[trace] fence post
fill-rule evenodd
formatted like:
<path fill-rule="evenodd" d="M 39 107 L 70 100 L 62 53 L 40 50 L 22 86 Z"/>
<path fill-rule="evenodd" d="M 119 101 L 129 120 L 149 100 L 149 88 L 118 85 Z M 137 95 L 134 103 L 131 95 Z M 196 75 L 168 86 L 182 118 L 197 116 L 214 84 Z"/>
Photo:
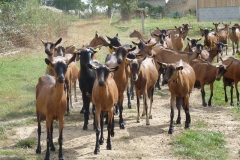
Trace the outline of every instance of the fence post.
<path fill-rule="evenodd" d="M 144 11 L 139 12 L 141 13 L 142 27 L 142 33 L 145 34 L 144 24 L 144 20 L 145 18 L 143 12 Z"/>

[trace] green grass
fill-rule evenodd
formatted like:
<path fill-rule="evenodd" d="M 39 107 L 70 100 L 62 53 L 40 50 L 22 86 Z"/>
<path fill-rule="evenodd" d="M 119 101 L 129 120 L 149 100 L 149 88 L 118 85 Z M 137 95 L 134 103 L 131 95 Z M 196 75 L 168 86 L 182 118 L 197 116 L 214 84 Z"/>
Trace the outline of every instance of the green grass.
<path fill-rule="evenodd" d="M 28 148 L 33 148 L 36 144 L 36 140 L 34 139 L 26 139 L 24 140 L 19 140 L 16 144 L 15 146 L 19 148 L 27 149 Z"/>
<path fill-rule="evenodd" d="M 217 159 L 221 160 L 227 159 L 227 155 L 228 151 L 226 147 L 224 146 L 225 144 L 224 138 L 223 134 L 215 132 L 210 131 L 192 130 L 185 130 L 184 133 L 179 136 L 174 137 L 173 147 L 174 153 L 181 156 L 185 158 L 196 159 L 201 159 L 210 160 Z"/>
<path fill-rule="evenodd" d="M 18 127 L 35 124 L 36 126 L 35 117 L 35 87 L 39 77 L 45 74 L 46 65 L 44 61 L 45 55 L 41 46 L 41 50 L 30 50 L 32 51 L 25 50 L 22 52 L 14 55 L 2 56 L 0 60 L 0 135 L 0 144 L 11 136 L 7 135 L 7 131 L 14 129 L 14 127 Z M 92 20 L 84 20 L 85 27 L 82 20 L 74 21 L 74 23 L 78 23 L 77 30 L 71 30 L 68 32 L 72 32 L 73 36 L 79 36 L 78 38 L 69 36 L 68 41 L 61 46 L 70 45 L 73 43 L 78 47 L 82 46 L 83 43 L 88 42 L 94 37 L 96 29 L 98 31 L 99 35 L 113 37 L 118 33 L 122 44 L 127 43 L 131 44 L 131 40 L 139 42 L 138 40 L 129 38 L 129 34 L 135 29 L 141 29 L 141 19 L 132 19 L 131 22 L 108 25 L 109 19 L 95 20 L 99 23 L 92 23 Z M 195 17 L 188 16 L 181 19 L 172 19 L 168 18 L 158 19 L 153 19 L 147 18 L 145 21 L 145 36 L 150 38 L 150 31 L 157 27 L 162 28 L 172 28 L 176 25 L 177 27 L 183 23 L 191 23 L 193 29 L 189 31 L 189 37 L 194 38 L 199 38 L 200 36 L 199 27 L 204 27 L 213 28 L 212 23 L 197 23 Z M 6 149 L 0 151 L 0 157 L 18 157 L 15 159 L 31 159 L 25 152 L 25 150 L 17 147 L 10 147 L 13 151 Z M 212 103 L 213 105 L 228 106 L 230 102 L 226 103 L 224 101 L 222 82 L 215 82 L 214 96 Z M 102 47 L 97 56 L 100 62 L 104 62 L 105 57 L 108 52 L 107 48 Z M 79 118 L 78 113 L 65 118 L 71 123 L 73 123 Z M 156 90 L 155 94 L 168 97 L 169 93 L 166 89 L 166 92 Z M 199 122 L 196 126 L 205 127 L 205 122 Z M 209 88 L 206 88 L 206 96 L 208 99 L 209 92 Z M 27 140 L 21 140 L 25 143 L 28 143 Z M 40 41 L 35 43 L 40 45 Z M 236 97 L 235 97 L 234 101 L 236 105 Z M 239 111 L 235 114 L 239 116 Z M 118 20 L 113 19 L 113 22 Z M 53 41 L 59 38 L 54 38 Z M 136 112 L 135 110 L 131 111 L 132 112 Z M 123 26 L 125 27 L 118 27 Z"/>

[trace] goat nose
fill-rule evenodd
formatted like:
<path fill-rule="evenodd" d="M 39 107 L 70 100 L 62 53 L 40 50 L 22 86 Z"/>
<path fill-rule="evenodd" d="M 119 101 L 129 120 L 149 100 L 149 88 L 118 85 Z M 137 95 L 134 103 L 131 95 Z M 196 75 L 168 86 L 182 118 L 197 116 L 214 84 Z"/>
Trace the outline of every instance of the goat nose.
<path fill-rule="evenodd" d="M 117 61 L 118 64 L 121 64 L 122 63 L 122 59 L 118 58 Z"/>
<path fill-rule="evenodd" d="M 105 86 L 105 83 L 103 81 L 99 81 L 98 85 L 99 83 L 99 87 L 100 85 L 101 87 Z"/>
<path fill-rule="evenodd" d="M 133 81 L 136 81 L 138 77 L 137 76 L 133 76 Z"/>
<path fill-rule="evenodd" d="M 221 78 L 222 77 L 216 77 L 216 79 L 218 82 Z"/>
<path fill-rule="evenodd" d="M 61 77 L 58 77 L 58 82 L 60 83 L 64 83 L 65 80 L 63 76 L 59 76 Z"/>

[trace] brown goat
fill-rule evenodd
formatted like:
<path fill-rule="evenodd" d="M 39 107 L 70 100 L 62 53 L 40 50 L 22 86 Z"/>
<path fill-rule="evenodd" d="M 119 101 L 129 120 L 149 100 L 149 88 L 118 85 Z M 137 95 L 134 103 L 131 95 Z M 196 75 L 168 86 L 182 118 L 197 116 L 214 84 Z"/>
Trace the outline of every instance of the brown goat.
<path fill-rule="evenodd" d="M 52 61 L 54 56 L 55 48 L 60 42 L 61 44 L 62 38 L 59 38 L 55 43 L 51 42 L 46 42 L 41 39 L 40 39 L 45 49 L 45 53 L 47 54 L 48 59 Z M 53 72 L 50 66 L 47 66 L 46 71 L 45 73 L 51 75 L 53 75 Z"/>
<path fill-rule="evenodd" d="M 123 107 L 124 93 L 126 89 L 128 84 L 128 80 L 130 75 L 130 69 L 126 63 L 126 58 L 128 53 L 131 51 L 135 50 L 136 47 L 135 47 L 128 49 L 122 46 L 118 47 L 111 46 L 114 48 L 115 52 L 115 54 L 114 55 L 110 55 L 110 53 L 106 59 L 106 64 L 108 65 L 113 59 L 113 61 L 118 63 L 119 67 L 119 69 L 115 72 L 114 73 L 114 79 L 117 85 L 118 89 L 118 102 L 117 104 L 115 113 L 117 114 L 119 108 L 119 121 L 120 129 L 125 129 L 122 115 L 123 109 Z"/>
<path fill-rule="evenodd" d="M 139 112 L 140 102 L 139 100 L 141 93 L 143 96 L 144 111 L 143 116 L 146 112 L 146 125 L 150 125 L 149 119 L 152 119 L 152 114 L 151 114 L 153 99 L 154 88 L 156 83 L 158 79 L 158 71 L 155 66 L 155 63 L 153 58 L 146 58 L 146 55 L 144 58 L 138 59 L 126 59 L 128 64 L 129 64 L 131 70 L 133 82 L 135 87 L 135 90 L 137 98 L 137 113 L 138 111 L 137 117 L 137 121 L 139 124 L 140 120 L 140 114 Z M 147 103 L 149 99 L 150 101 L 150 108 L 148 113 L 148 105 Z"/>
<path fill-rule="evenodd" d="M 169 64 L 158 62 L 161 65 L 165 65 L 166 67 L 166 72 L 164 77 L 164 81 L 168 83 L 169 90 L 171 94 L 170 103 L 171 112 L 170 113 L 170 125 L 168 133 L 171 134 L 174 132 L 173 117 L 174 119 L 174 111 L 175 103 L 178 109 L 178 113 L 177 124 L 180 124 L 181 122 L 180 110 L 181 106 L 182 106 L 185 112 L 186 118 L 185 125 L 185 129 L 188 129 L 191 122 L 191 120 L 189 110 L 189 102 L 190 94 L 196 80 L 194 71 L 192 67 L 187 63 L 183 62 L 180 59 L 180 62 L 172 63 Z"/>
<path fill-rule="evenodd" d="M 143 45 L 143 49 L 138 52 L 137 55 L 148 56 L 146 55 L 153 56 L 155 60 L 155 62 L 157 61 L 167 63 L 172 63 L 180 60 L 181 59 L 186 62 L 189 62 L 194 59 L 198 57 L 201 52 L 203 48 L 203 45 L 199 44 L 197 44 L 196 50 L 193 52 L 186 52 L 178 51 L 170 49 L 162 48 L 158 47 L 154 47 L 154 45 L 144 44 Z"/>
<path fill-rule="evenodd" d="M 135 37 L 144 42 L 144 43 L 148 43 L 149 39 L 145 38 L 140 31 L 136 30 L 135 30 L 128 36 L 131 38 Z M 151 39 L 149 43 L 152 44 L 156 43 L 156 40 L 155 39 Z"/>
<path fill-rule="evenodd" d="M 222 43 L 223 42 L 214 42 L 215 45 L 214 46 L 212 49 L 213 50 L 204 50 L 206 49 L 202 50 L 202 51 L 200 55 L 200 58 L 205 60 L 211 63 L 212 63 L 213 59 L 217 56 L 217 63 L 219 60 L 219 53 L 221 54 L 222 51 L 224 47 L 227 47 L 227 45 Z"/>
<path fill-rule="evenodd" d="M 77 101 L 76 90 L 76 84 L 77 82 L 79 69 L 77 65 L 74 60 L 74 62 L 71 62 L 68 66 L 66 74 L 66 81 L 67 99 L 67 114 L 70 114 L 70 107 L 73 107 L 72 102 L 72 85 L 74 88 L 74 96 L 75 102 Z M 76 49 L 74 45 L 67 47 L 58 46 L 55 50 L 54 55 L 57 56 L 62 56 L 67 58 L 68 60 L 72 58 L 73 54 Z"/>
<path fill-rule="evenodd" d="M 210 51 L 212 49 L 214 45 L 213 46 L 214 42 L 218 42 L 219 40 L 219 36 L 214 32 L 209 32 L 213 30 L 211 29 L 207 29 L 209 28 L 201 29 L 200 27 L 200 31 L 203 38 L 204 35 L 204 46 L 208 47 L 209 49 L 210 47 Z"/>
<path fill-rule="evenodd" d="M 240 81 L 240 73 L 239 75 L 240 69 L 240 60 L 236 59 L 232 57 L 230 57 L 225 60 L 221 62 L 225 65 L 227 65 L 231 63 L 232 63 L 231 66 L 229 66 L 227 71 L 223 76 L 223 80 L 225 96 L 225 102 L 228 102 L 228 100 L 226 92 L 226 86 L 230 86 L 231 87 L 230 91 L 231 95 L 231 100 L 230 105 L 233 106 L 234 106 L 233 99 L 233 89 L 235 86 L 236 91 L 237 103 L 238 107 L 240 103 L 239 100 L 238 82 Z M 234 86 L 233 85 L 234 83 Z"/>
<path fill-rule="evenodd" d="M 216 33 L 219 37 L 219 42 L 223 42 L 222 43 L 227 45 L 227 41 L 229 33 L 229 25 L 231 24 L 224 24 L 223 22 L 224 27 L 222 28 L 217 29 L 216 32 Z M 226 48 L 226 56 L 227 54 L 227 46 Z"/>
<path fill-rule="evenodd" d="M 154 34 L 155 38 L 157 43 L 163 46 L 163 47 L 172 49 L 173 48 L 171 38 L 168 37 L 170 36 L 163 33 L 159 33 L 161 34 Z"/>
<path fill-rule="evenodd" d="M 202 100 L 202 104 L 205 108 L 207 105 L 210 106 L 213 104 L 211 102 L 213 94 L 213 86 L 215 79 L 219 81 L 224 74 L 232 63 L 231 63 L 227 65 L 219 65 L 215 66 L 208 62 L 204 60 L 200 59 L 195 59 L 191 61 L 190 64 L 194 70 L 196 78 L 195 87 L 198 88 L 200 87 L 201 89 Z M 205 98 L 205 93 L 204 86 L 208 84 L 210 84 L 210 92 L 211 90 L 209 101 L 208 99 L 208 104 L 206 103 Z"/>
<path fill-rule="evenodd" d="M 51 65 L 54 72 L 54 76 L 48 75 L 43 76 L 39 78 L 38 83 L 36 86 L 36 113 L 38 125 L 38 145 L 36 151 L 37 155 L 41 153 L 40 139 L 41 133 L 41 121 L 46 120 L 47 142 L 47 149 L 45 159 L 49 159 L 50 154 L 49 147 L 51 147 L 51 151 L 56 151 L 53 142 L 53 120 L 57 120 L 59 123 L 59 137 L 58 141 L 59 145 L 59 153 L 58 155 L 59 159 L 63 159 L 62 150 L 62 135 L 64 123 L 64 118 L 67 107 L 66 95 L 64 89 L 65 76 L 68 66 L 71 62 L 75 60 L 75 55 L 69 60 L 63 57 L 56 57 L 52 61 L 46 58 L 45 61 L 47 65 Z"/>
<path fill-rule="evenodd" d="M 232 42 L 232 47 L 233 51 L 232 55 L 233 55 L 238 52 L 239 52 L 238 48 L 239 44 L 240 34 L 240 26 L 239 26 L 235 24 L 235 25 L 229 28 L 230 29 L 229 32 L 229 37 Z M 236 53 L 235 50 L 235 44 L 236 46 Z"/>
<path fill-rule="evenodd" d="M 183 33 L 183 27 L 176 27 L 175 25 L 176 31 L 174 35 L 172 33 L 170 36 L 172 44 L 173 49 L 178 50 L 182 50 L 183 46 L 184 46 Z"/>
<path fill-rule="evenodd" d="M 103 135 L 103 121 L 104 113 L 107 112 L 108 114 L 108 128 L 107 149 L 111 151 L 111 141 L 110 136 L 114 137 L 114 107 L 116 104 L 118 100 L 118 89 L 114 79 L 113 78 L 114 74 L 110 73 L 117 70 L 118 70 L 119 66 L 113 67 L 108 67 L 105 65 L 96 65 L 89 63 L 89 67 L 95 70 L 96 70 L 96 79 L 95 79 L 92 91 L 92 101 L 96 108 L 95 116 L 96 130 L 96 143 L 95 147 L 94 154 L 98 154 L 100 151 L 100 144 L 102 145 L 104 140 Z M 99 140 L 99 135 L 101 131 L 101 135 Z"/>

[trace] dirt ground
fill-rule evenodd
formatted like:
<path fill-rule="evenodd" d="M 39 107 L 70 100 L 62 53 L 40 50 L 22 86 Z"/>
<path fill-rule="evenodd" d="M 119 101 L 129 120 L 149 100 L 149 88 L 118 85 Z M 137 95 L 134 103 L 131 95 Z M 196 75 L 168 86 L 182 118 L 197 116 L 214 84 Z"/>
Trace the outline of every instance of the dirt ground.
<path fill-rule="evenodd" d="M 132 101 L 133 109 L 127 109 L 126 96 L 125 96 L 123 116 L 125 123 L 125 129 L 121 131 L 118 125 L 118 116 L 115 116 L 115 135 L 112 139 L 112 150 L 106 150 L 107 129 L 105 124 L 104 131 L 104 144 L 101 146 L 99 155 L 94 155 L 95 141 L 95 133 L 92 126 L 92 116 L 91 116 L 88 131 L 82 131 L 83 123 L 83 114 L 79 114 L 82 104 L 81 96 L 79 88 L 77 88 L 78 102 L 74 102 L 70 117 L 66 117 L 64 130 L 63 133 L 63 153 L 66 160 L 85 159 L 165 159 L 163 160 L 172 159 L 182 159 L 173 155 L 171 151 L 173 137 L 183 132 L 184 128 L 184 125 L 175 125 L 175 131 L 172 136 L 168 134 L 170 116 L 169 102 L 170 98 L 168 88 L 167 86 L 163 86 L 161 91 L 155 91 L 152 114 L 154 118 L 150 120 L 150 125 L 146 127 L 145 118 L 143 116 L 140 123 L 136 123 L 136 98 Z M 200 121 L 204 121 L 208 124 L 207 127 L 201 129 L 224 133 L 227 142 L 226 147 L 229 148 L 229 159 L 240 159 L 238 152 L 240 144 L 240 132 L 239 121 L 235 121 L 232 115 L 227 111 L 232 107 L 221 107 L 217 106 L 207 107 L 202 107 L 201 104 L 200 90 L 194 89 L 191 94 L 190 103 L 190 113 L 192 120 L 192 122 L 190 126 L 192 130 L 198 130 L 196 123 Z M 35 138 L 37 141 L 37 124 L 34 126 L 24 127 L 16 129 L 16 139 Z M 46 141 L 45 123 L 42 123 L 42 138 L 41 136 L 42 151 L 41 158 L 44 159 L 46 147 Z M 58 148 L 57 139 L 58 139 L 58 130 L 56 125 L 54 128 L 54 137 L 55 147 Z M 51 152 L 50 159 L 58 159 L 58 149 L 54 152 Z M 28 154 L 34 155 L 35 153 L 36 147 L 28 149 Z M 185 118 L 185 114 L 182 109 L 182 124 L 184 124 Z M 162 96 L 158 96 L 160 92 Z M 175 113 L 175 121 L 177 115 Z M 142 109 L 142 103 L 141 105 L 141 111 Z"/>
<path fill-rule="evenodd" d="M 129 109 L 127 108 L 126 93 L 125 95 L 123 116 L 125 125 L 125 129 L 123 130 L 119 128 L 118 121 L 118 116 L 115 116 L 115 135 L 112 139 L 112 150 L 106 150 L 107 130 L 105 124 L 104 129 L 104 144 L 101 146 L 99 155 L 94 155 L 94 152 L 96 137 L 95 131 L 93 129 L 93 116 L 91 115 L 89 123 L 89 128 L 87 131 L 83 131 L 83 114 L 79 114 L 82 104 L 80 89 L 77 87 L 78 102 L 73 102 L 73 108 L 71 108 L 71 115 L 66 117 L 63 133 L 63 153 L 66 160 L 91 159 L 155 159 L 171 160 L 183 158 L 172 155 L 172 139 L 184 131 L 184 125 L 179 125 L 175 125 L 173 136 L 168 134 L 170 118 L 170 109 L 169 105 L 170 99 L 169 91 L 167 86 L 163 86 L 161 91 L 156 90 L 154 96 L 153 109 L 152 111 L 153 119 L 150 119 L 150 125 L 146 127 L 145 117 L 141 117 L 141 122 L 137 123 L 136 118 L 137 114 L 136 107 L 136 98 L 131 100 L 133 108 Z M 212 107 L 201 107 L 201 101 L 200 90 L 196 89 L 193 89 L 190 99 L 190 110 L 191 120 L 190 129 L 195 130 L 200 129 L 223 133 L 227 142 L 225 147 L 229 148 L 229 154 L 228 159 L 240 159 L 238 152 L 240 144 L 240 124 L 229 112 L 230 108 L 229 103 L 224 106 L 216 106 L 214 103 Z M 37 122 L 36 125 L 25 127 L 15 128 L 16 134 L 11 138 L 17 141 L 22 139 L 33 138 L 37 140 Z M 56 151 L 50 153 L 51 160 L 55 160 L 58 159 L 58 132 L 57 123 L 55 123 L 54 130 L 54 139 Z M 45 121 L 42 124 L 42 137 L 41 135 L 42 152 L 39 158 L 44 160 L 46 148 L 46 140 Z M 36 145 L 34 148 L 29 148 L 26 153 L 30 155 L 35 155 Z M 198 122 L 203 122 L 207 124 L 207 127 L 202 128 L 198 128 Z M 185 122 L 185 114 L 183 110 L 181 112 L 182 124 Z M 177 113 L 175 113 L 174 121 L 177 117 Z M 206 95 L 206 99 L 208 99 L 210 95 Z"/>

